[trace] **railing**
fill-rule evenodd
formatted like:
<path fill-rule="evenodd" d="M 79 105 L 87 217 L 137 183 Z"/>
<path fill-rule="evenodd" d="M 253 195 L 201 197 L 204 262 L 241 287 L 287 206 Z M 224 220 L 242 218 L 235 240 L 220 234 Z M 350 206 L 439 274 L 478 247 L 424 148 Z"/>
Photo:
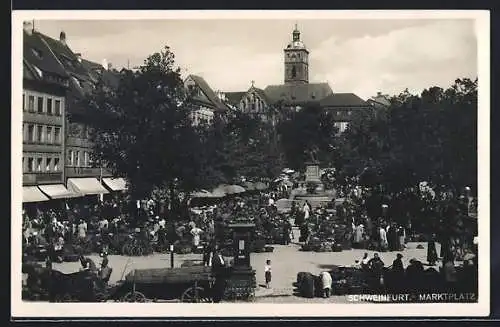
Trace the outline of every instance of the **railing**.
<path fill-rule="evenodd" d="M 100 169 L 102 168 L 81 167 L 65 167 L 65 174 L 67 178 L 76 177 L 107 177 L 112 176 L 112 175 L 111 171 L 105 168 Z"/>
<path fill-rule="evenodd" d="M 41 183 L 63 183 L 62 176 L 62 172 L 46 173 L 38 173 L 34 172 L 32 173 L 24 173 L 23 176 L 23 185 L 35 185 Z"/>

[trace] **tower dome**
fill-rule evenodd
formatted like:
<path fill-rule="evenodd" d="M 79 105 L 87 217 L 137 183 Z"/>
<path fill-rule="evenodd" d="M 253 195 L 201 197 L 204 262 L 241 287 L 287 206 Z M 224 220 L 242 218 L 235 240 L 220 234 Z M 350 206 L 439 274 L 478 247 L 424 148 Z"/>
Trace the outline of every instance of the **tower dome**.
<path fill-rule="evenodd" d="M 298 29 L 297 24 L 295 24 L 295 28 L 293 31 L 292 36 L 293 34 L 292 42 L 291 42 L 287 45 L 287 49 L 306 49 L 306 47 L 304 43 L 300 40 L 300 32 Z"/>

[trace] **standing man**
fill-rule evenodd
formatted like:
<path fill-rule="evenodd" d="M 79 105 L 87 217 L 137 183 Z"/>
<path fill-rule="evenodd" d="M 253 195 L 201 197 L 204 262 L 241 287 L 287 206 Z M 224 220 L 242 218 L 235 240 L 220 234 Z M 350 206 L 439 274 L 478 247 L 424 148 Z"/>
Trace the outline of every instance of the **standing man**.
<path fill-rule="evenodd" d="M 212 273 L 214 274 L 215 280 L 213 287 L 213 299 L 214 303 L 219 303 L 223 299 L 226 286 L 226 275 L 225 273 L 226 263 L 219 250 L 219 246 L 216 245 L 212 260 Z"/>

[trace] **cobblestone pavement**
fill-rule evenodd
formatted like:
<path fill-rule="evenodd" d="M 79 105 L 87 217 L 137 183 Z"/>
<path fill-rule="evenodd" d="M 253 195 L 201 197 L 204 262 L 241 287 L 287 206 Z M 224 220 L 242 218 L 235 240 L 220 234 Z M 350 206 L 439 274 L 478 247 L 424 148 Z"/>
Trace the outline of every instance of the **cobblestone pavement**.
<path fill-rule="evenodd" d="M 375 251 L 360 250 L 356 249 L 339 252 L 326 252 L 322 253 L 310 252 L 301 252 L 299 244 L 283 245 L 274 245 L 274 251 L 267 253 L 251 253 L 251 265 L 256 271 L 257 282 L 259 286 L 256 292 L 256 302 L 283 303 L 303 302 L 320 303 L 327 302 L 346 303 L 348 299 L 344 296 L 335 296 L 328 299 L 317 298 L 313 299 L 307 299 L 299 297 L 293 295 L 293 286 L 298 272 L 309 272 L 318 275 L 321 271 L 328 270 L 334 265 L 352 265 L 356 259 L 361 259 L 365 252 L 372 256 Z M 129 257 L 114 255 L 109 255 L 109 264 L 114 269 L 109 283 L 115 283 L 123 278 L 123 276 L 133 269 L 141 269 L 170 267 L 170 254 L 155 254 L 150 256 L 136 257 Z M 421 242 L 423 249 L 416 248 L 419 243 L 409 243 L 408 248 L 402 251 L 404 265 L 406 266 L 409 260 L 414 258 L 426 263 L 426 244 Z M 272 260 L 272 276 L 271 289 L 266 289 L 261 286 L 264 282 L 264 266 L 267 259 Z M 174 266 L 179 267 L 185 261 L 201 261 L 202 254 L 174 255 Z M 80 266 L 79 262 L 54 264 L 54 269 L 67 273 L 78 271 Z M 397 252 L 379 253 L 381 258 L 387 266 L 391 265 Z M 91 255 L 90 257 L 98 264 L 100 260 L 98 255 Z"/>

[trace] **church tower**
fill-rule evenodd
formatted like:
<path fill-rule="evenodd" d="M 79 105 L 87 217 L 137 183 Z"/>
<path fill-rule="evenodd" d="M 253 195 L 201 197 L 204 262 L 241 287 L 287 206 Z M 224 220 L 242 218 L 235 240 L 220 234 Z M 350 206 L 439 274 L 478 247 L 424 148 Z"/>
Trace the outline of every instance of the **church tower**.
<path fill-rule="evenodd" d="M 309 84 L 308 59 L 309 52 L 304 44 L 300 39 L 300 32 L 298 29 L 296 24 L 294 30 L 292 34 L 293 38 L 291 44 L 290 42 L 284 50 L 284 55 L 285 73 L 284 80 L 285 84 Z"/>

